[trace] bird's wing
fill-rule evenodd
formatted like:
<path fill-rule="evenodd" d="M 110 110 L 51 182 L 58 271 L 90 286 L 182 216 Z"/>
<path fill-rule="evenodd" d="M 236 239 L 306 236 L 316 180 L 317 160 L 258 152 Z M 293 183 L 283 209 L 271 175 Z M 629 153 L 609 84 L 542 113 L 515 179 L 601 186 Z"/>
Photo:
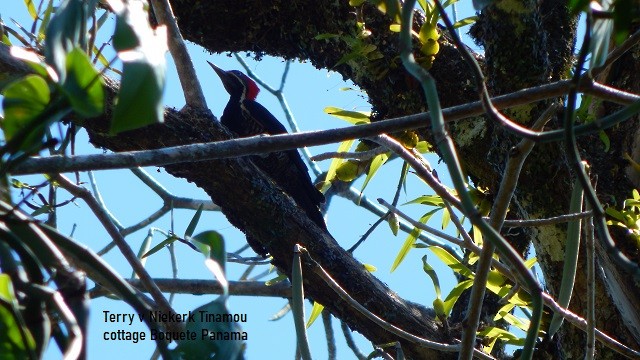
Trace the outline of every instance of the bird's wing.
<path fill-rule="evenodd" d="M 264 129 L 264 133 L 271 135 L 283 134 L 288 133 L 285 127 L 263 106 L 256 101 L 244 100 L 242 106 L 244 106 L 249 114 L 251 114 L 255 122 L 259 124 Z M 319 191 L 315 187 L 308 173 L 308 169 L 297 150 L 296 149 L 286 151 L 286 152 L 300 172 L 308 179 L 309 189 L 306 191 L 316 204 L 325 203 L 324 195 Z"/>
<path fill-rule="evenodd" d="M 249 100 L 245 100 L 242 102 L 242 106 L 248 115 L 251 116 L 252 120 L 263 128 L 265 133 L 272 135 L 288 133 L 286 129 L 264 106 L 255 101 Z"/>

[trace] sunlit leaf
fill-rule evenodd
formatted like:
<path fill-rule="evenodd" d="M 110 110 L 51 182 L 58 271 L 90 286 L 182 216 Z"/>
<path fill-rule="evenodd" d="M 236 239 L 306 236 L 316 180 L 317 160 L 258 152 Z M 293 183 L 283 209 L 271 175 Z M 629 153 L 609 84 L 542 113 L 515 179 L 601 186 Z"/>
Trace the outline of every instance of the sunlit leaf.
<path fill-rule="evenodd" d="M 334 107 L 325 107 L 324 110 L 325 113 L 330 115 L 346 121 L 354 125 L 370 123 L 370 113 L 367 112 L 353 111 L 346 110 Z"/>
<path fill-rule="evenodd" d="M 24 325 L 24 320 L 20 319 L 20 311 L 18 302 L 16 298 L 10 276 L 6 274 L 0 274 L 0 303 L 4 304 L 0 308 L 0 328 L 4 331 L 0 331 L 0 349 L 3 349 L 2 359 L 28 359 L 35 350 L 36 343 L 30 332 L 28 327 Z"/>
<path fill-rule="evenodd" d="M 394 236 L 397 236 L 399 229 L 399 219 L 397 214 L 393 213 L 392 213 L 387 217 L 387 222 Z"/>
<path fill-rule="evenodd" d="M 64 0 L 58 7 L 46 30 L 46 39 L 44 51 L 47 63 L 54 67 L 59 76 L 60 80 L 64 82 L 66 76 L 65 72 L 66 56 L 72 50 L 77 47 L 85 48 L 86 35 L 83 31 L 88 18 L 93 13 L 97 0 L 86 1 L 78 0 Z"/>
<path fill-rule="evenodd" d="M 331 163 L 327 171 L 327 175 L 325 181 L 321 190 L 323 193 L 326 192 L 331 185 L 331 181 L 335 180 L 336 174 L 336 169 L 346 160 L 338 158 L 334 158 Z M 341 142 L 336 152 L 348 152 L 355 141 L 356 140 L 352 139 Z"/>
<path fill-rule="evenodd" d="M 444 202 L 440 196 L 436 195 L 425 195 L 419 197 L 404 204 L 404 205 L 411 204 L 422 204 L 432 206 L 444 207 Z"/>
<path fill-rule="evenodd" d="M 449 224 L 451 219 L 451 215 L 448 209 L 445 207 L 444 209 L 443 207 L 442 221 L 441 228 L 444 230 Z"/>
<path fill-rule="evenodd" d="M 66 71 L 67 75 L 63 84 L 62 89 L 75 112 L 85 117 L 95 117 L 102 114 L 104 106 L 104 96 L 103 81 L 102 77 L 92 65 L 86 54 L 80 48 L 75 48 L 66 56 Z"/>
<path fill-rule="evenodd" d="M 402 262 L 406 257 L 409 252 L 413 246 L 416 240 L 421 233 L 421 229 L 415 228 L 409 234 L 405 240 L 391 267 L 390 272 L 393 272 Z"/>
<path fill-rule="evenodd" d="M 458 273 L 468 278 L 472 278 L 474 274 L 467 266 L 463 264 L 446 250 L 438 246 L 430 246 L 429 248 L 439 259 L 453 270 Z"/>
<path fill-rule="evenodd" d="M 473 286 L 473 279 L 468 279 L 460 282 L 453 288 L 444 301 L 444 310 L 447 317 L 451 312 L 453 307 L 463 292 Z"/>
<path fill-rule="evenodd" d="M 368 264 L 363 264 L 364 269 L 367 271 L 372 273 L 373 272 L 377 271 L 377 269 L 374 265 Z"/>
<path fill-rule="evenodd" d="M 361 194 L 365 189 L 369 182 L 374 176 L 381 166 L 388 160 L 390 154 L 384 153 L 374 157 L 370 164 L 368 172 L 361 189 Z"/>
<path fill-rule="evenodd" d="M 309 318 L 306 324 L 306 328 L 309 328 L 315 321 L 322 312 L 324 308 L 324 306 L 318 302 L 317 301 L 313 303 L 313 306 L 309 316 Z"/>
<path fill-rule="evenodd" d="M 184 238 L 191 237 L 191 236 L 195 230 L 196 227 L 200 219 L 202 212 L 203 208 L 203 204 L 201 204 L 192 218 L 186 230 L 185 231 Z"/>
<path fill-rule="evenodd" d="M 143 259 L 151 255 L 152 255 L 161 250 L 170 244 L 178 240 L 178 237 L 174 235 L 171 235 L 161 242 L 152 248 L 141 256 L 141 259 Z"/>
<path fill-rule="evenodd" d="M 212 259 L 216 260 L 224 270 L 226 263 L 226 254 L 224 240 L 223 236 L 216 231 L 210 230 L 198 234 L 191 238 L 192 242 L 199 248 L 204 255 Z M 202 248 L 199 244 L 206 245 L 207 248 Z"/>
<path fill-rule="evenodd" d="M 453 24 L 453 28 L 455 29 L 459 28 L 473 24 L 478 20 L 478 16 L 471 16 L 460 20 Z"/>
<path fill-rule="evenodd" d="M 35 75 L 28 75 L 7 85 L 4 90 L 2 104 L 4 115 L 1 125 L 6 140 L 10 140 L 19 133 L 23 131 L 29 131 L 19 145 L 19 149 L 23 150 L 32 149 L 36 144 L 40 142 L 44 134 L 46 124 L 56 120 L 55 118 L 46 118 L 45 112 L 50 101 L 50 93 L 49 88 L 46 82 L 42 77 Z"/>
<path fill-rule="evenodd" d="M 433 283 L 436 296 L 439 300 L 441 297 L 441 290 L 438 277 L 437 274 L 433 268 L 427 261 L 427 257 L 425 254 L 422 258 L 423 267 L 423 271 L 430 277 Z"/>
<path fill-rule="evenodd" d="M 24 2 L 30 15 L 32 18 L 34 20 L 38 18 L 38 15 L 37 10 L 33 2 L 33 0 L 24 0 Z"/>

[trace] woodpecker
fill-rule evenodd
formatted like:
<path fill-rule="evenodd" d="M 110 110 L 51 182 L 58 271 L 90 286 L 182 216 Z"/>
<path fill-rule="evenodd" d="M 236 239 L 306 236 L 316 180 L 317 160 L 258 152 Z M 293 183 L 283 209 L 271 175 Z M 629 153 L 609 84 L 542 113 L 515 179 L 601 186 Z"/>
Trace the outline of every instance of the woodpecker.
<path fill-rule="evenodd" d="M 257 84 L 245 74 L 237 70 L 225 71 L 210 62 L 208 62 L 221 80 L 224 88 L 231 95 L 221 118 L 221 123 L 239 137 L 245 137 L 263 134 L 275 135 L 287 133 L 285 127 L 264 107 L 255 101 L 259 91 Z M 285 151 L 272 153 L 265 156 L 250 156 L 251 161 L 262 171 L 274 180 L 287 194 L 291 196 L 300 208 L 304 210 L 310 219 L 326 231 L 326 225 L 319 207 L 325 200 L 323 194 L 313 185 L 306 166 L 296 149 Z"/>

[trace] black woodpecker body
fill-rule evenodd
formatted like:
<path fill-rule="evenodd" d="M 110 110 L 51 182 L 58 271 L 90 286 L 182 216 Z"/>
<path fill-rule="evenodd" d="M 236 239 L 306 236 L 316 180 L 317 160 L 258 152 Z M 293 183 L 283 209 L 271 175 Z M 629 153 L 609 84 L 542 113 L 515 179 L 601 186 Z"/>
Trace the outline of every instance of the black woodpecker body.
<path fill-rule="evenodd" d="M 209 62 L 209 64 L 220 78 L 226 91 L 230 94 L 230 99 L 225 108 L 220 122 L 239 137 L 245 137 L 266 134 L 272 135 L 288 133 L 285 128 L 265 107 L 255 101 L 259 90 L 255 82 L 243 73 L 237 70 L 225 71 Z M 274 180 L 286 193 L 292 197 L 299 207 L 305 211 L 309 218 L 326 231 L 326 225 L 319 208 L 325 200 L 323 194 L 313 185 L 306 166 L 296 149 L 286 151 L 277 152 L 264 156 L 251 156 L 251 161 L 262 171 Z"/>

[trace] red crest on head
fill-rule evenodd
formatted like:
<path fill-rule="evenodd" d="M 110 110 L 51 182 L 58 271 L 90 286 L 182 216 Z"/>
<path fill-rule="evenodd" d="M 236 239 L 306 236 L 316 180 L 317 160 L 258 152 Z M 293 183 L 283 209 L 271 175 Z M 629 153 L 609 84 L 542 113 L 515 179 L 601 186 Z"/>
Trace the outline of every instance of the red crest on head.
<path fill-rule="evenodd" d="M 246 98 L 250 100 L 255 100 L 260 90 L 256 83 L 251 79 L 247 76 L 245 76 L 245 82 L 247 87 Z"/>
<path fill-rule="evenodd" d="M 260 90 L 256 83 L 253 80 L 243 73 L 237 70 L 231 70 L 230 72 L 238 78 L 242 82 L 245 89 L 244 98 L 250 100 L 255 100 Z"/>

